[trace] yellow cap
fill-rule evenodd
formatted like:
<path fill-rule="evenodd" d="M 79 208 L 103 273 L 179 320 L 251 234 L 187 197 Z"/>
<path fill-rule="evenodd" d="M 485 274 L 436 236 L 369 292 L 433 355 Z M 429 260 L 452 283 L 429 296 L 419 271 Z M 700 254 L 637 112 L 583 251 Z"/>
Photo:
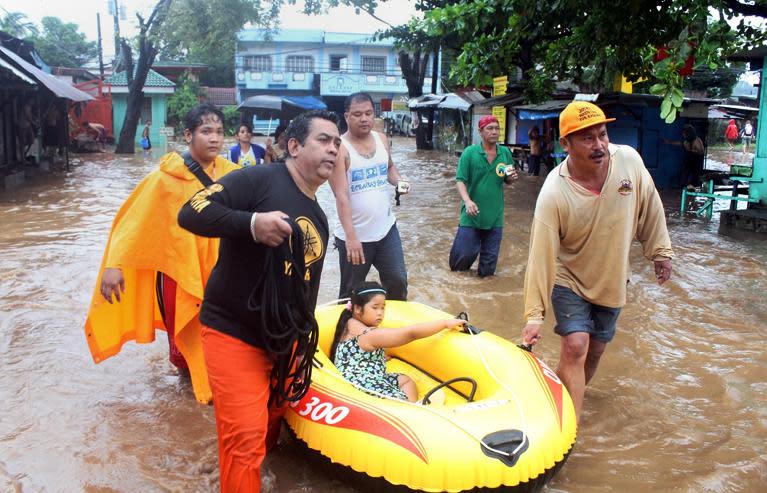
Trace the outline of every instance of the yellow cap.
<path fill-rule="evenodd" d="M 573 101 L 566 106 L 564 110 L 560 113 L 559 121 L 560 137 L 564 137 L 570 134 L 595 125 L 615 121 L 615 118 L 606 118 L 605 114 L 599 107 L 592 103 L 584 101 Z"/>

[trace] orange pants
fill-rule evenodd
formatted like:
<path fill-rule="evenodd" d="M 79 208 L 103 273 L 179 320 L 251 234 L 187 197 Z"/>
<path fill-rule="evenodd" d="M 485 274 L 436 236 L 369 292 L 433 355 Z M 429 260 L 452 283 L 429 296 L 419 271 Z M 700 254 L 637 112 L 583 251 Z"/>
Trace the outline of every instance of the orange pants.
<path fill-rule="evenodd" d="M 275 445 L 279 434 L 281 419 L 288 406 L 268 407 L 270 376 L 273 365 L 266 352 L 223 333 L 203 325 L 201 333 L 204 356 L 210 385 L 212 391 L 218 440 L 221 493 L 258 493 L 261 487 L 260 468 L 268 449 Z"/>

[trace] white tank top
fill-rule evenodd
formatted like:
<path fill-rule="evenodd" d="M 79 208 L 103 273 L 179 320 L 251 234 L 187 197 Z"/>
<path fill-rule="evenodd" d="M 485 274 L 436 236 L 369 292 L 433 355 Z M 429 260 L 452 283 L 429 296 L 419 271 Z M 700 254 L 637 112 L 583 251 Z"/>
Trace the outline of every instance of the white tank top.
<path fill-rule="evenodd" d="M 358 240 L 362 242 L 372 242 L 380 240 L 385 237 L 396 221 L 391 209 L 391 200 L 393 192 L 393 187 L 388 181 L 388 172 L 389 154 L 377 132 L 371 131 L 376 146 L 374 155 L 370 158 L 365 158 L 357 152 L 348 140 L 342 136 L 342 140 L 349 154 L 350 160 L 350 166 L 347 173 L 350 195 L 350 204 L 352 215 L 352 220 Z M 340 239 L 346 241 L 345 233 L 339 221 L 335 234 Z"/>

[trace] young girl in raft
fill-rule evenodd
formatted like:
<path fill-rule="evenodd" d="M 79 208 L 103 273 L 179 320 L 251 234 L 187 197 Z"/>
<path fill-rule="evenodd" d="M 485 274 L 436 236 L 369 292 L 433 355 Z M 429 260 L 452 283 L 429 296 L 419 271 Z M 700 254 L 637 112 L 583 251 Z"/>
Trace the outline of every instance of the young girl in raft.
<path fill-rule="evenodd" d="M 444 329 L 452 328 L 461 329 L 465 326 L 465 320 L 453 319 L 431 321 L 394 329 L 378 329 L 384 317 L 386 296 L 386 292 L 379 283 L 365 282 L 352 291 L 350 301 L 340 315 L 329 356 L 344 378 L 364 390 L 372 391 L 377 395 L 382 395 L 415 402 L 418 398 L 416 385 L 407 375 L 386 372 L 384 349 L 401 346 L 415 340 L 430 336 Z"/>

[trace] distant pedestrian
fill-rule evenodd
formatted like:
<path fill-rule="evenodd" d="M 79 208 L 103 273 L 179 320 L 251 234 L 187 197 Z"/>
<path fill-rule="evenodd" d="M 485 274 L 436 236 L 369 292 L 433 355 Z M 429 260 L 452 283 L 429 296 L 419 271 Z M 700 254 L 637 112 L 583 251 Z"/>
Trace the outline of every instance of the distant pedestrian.
<path fill-rule="evenodd" d="M 18 137 L 20 145 L 21 160 L 27 158 L 25 154 L 36 138 L 38 123 L 33 113 L 33 105 L 32 100 L 28 100 L 23 104 L 18 121 Z"/>
<path fill-rule="evenodd" d="M 83 124 L 87 134 L 92 140 L 98 144 L 100 151 L 105 151 L 105 147 L 107 136 L 107 132 L 105 128 L 102 124 L 85 121 Z"/>
<path fill-rule="evenodd" d="M 464 150 L 459 161 L 456 176 L 456 185 L 463 202 L 461 208 L 459 224 L 449 256 L 449 268 L 454 271 L 468 271 L 479 255 L 478 276 L 483 277 L 490 276 L 495 273 L 502 236 L 502 231 L 504 220 L 504 183 L 510 183 L 519 178 L 514 166 L 512 155 L 508 148 L 497 144 L 500 132 L 499 121 L 493 116 L 489 115 L 480 119 L 478 126 L 482 140 L 481 144 L 470 145 Z"/>
<path fill-rule="evenodd" d="M 265 145 L 266 145 L 266 154 L 265 161 L 266 163 L 275 162 L 281 162 L 285 160 L 287 155 L 285 137 L 286 125 L 281 123 L 277 127 L 274 132 L 274 138 L 267 138 Z"/>
<path fill-rule="evenodd" d="M 693 126 L 689 124 L 685 124 L 682 135 L 683 141 L 674 141 L 662 140 L 666 144 L 682 146 L 684 152 L 682 166 L 682 175 L 681 179 L 682 185 L 690 189 L 701 185 L 701 177 L 704 168 L 705 148 L 703 141 L 697 135 Z"/>
<path fill-rule="evenodd" d="M 750 120 L 746 120 L 742 131 L 743 153 L 748 152 L 748 147 L 750 143 L 754 137 L 754 128 Z"/>
<path fill-rule="evenodd" d="M 247 123 L 240 123 L 236 136 L 238 142 L 229 149 L 229 160 L 244 167 L 257 165 L 265 163 L 265 158 L 267 153 L 265 148 L 259 145 L 251 143 L 253 134 L 251 126 Z"/>
<path fill-rule="evenodd" d="M 49 109 L 44 119 L 43 138 L 43 143 L 46 153 L 54 160 L 57 155 L 61 156 L 66 145 L 66 135 L 62 113 L 57 104 L 53 104 Z"/>
<path fill-rule="evenodd" d="M 725 131 L 725 138 L 729 146 L 729 150 L 733 150 L 735 142 L 738 138 L 739 132 L 737 125 L 734 119 L 731 119 Z"/>
<path fill-rule="evenodd" d="M 528 173 L 531 175 L 538 176 L 540 171 L 540 167 L 542 156 L 542 152 L 543 140 L 539 130 L 538 126 L 534 126 L 528 133 L 530 152 L 528 158 Z"/>
<path fill-rule="evenodd" d="M 144 127 L 142 132 L 142 136 L 141 145 L 144 150 L 151 150 L 152 146 L 150 138 L 151 124 L 151 120 L 147 120 Z"/>

